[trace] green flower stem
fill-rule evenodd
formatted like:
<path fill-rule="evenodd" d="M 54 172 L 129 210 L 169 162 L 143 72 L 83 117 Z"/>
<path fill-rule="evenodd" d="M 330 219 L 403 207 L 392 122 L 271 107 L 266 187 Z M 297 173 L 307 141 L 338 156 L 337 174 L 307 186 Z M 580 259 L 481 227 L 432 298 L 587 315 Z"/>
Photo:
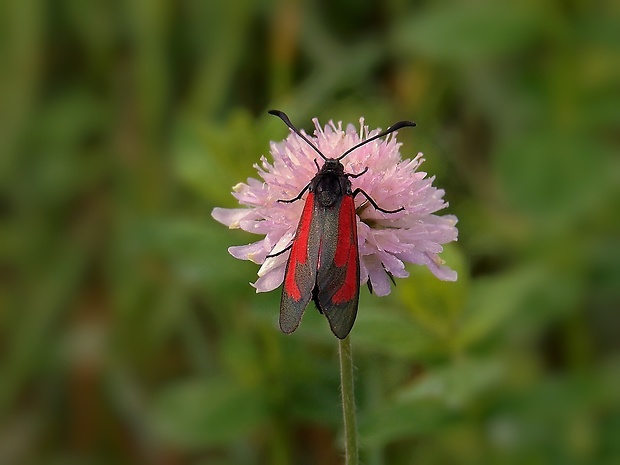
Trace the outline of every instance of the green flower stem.
<path fill-rule="evenodd" d="M 358 445 L 354 388 L 352 354 L 350 340 L 348 335 L 345 339 L 339 341 L 339 352 L 341 376 L 341 388 L 343 411 L 345 442 L 345 465 L 358 465 Z"/>

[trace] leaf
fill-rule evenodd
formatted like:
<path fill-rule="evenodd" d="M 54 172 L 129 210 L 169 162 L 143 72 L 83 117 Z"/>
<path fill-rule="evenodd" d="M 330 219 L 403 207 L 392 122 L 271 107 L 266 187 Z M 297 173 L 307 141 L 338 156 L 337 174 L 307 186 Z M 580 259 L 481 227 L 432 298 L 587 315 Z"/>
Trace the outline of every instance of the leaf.
<path fill-rule="evenodd" d="M 245 386 L 224 377 L 215 379 L 186 381 L 165 389 L 154 404 L 153 421 L 156 434 L 163 440 L 186 447 L 193 447 L 209 445 L 220 445 L 236 440 L 258 428 L 267 418 L 266 400 L 263 392 L 255 387 Z"/>
<path fill-rule="evenodd" d="M 437 335 L 445 339 L 453 332 L 454 323 L 465 307 L 468 296 L 469 280 L 463 256 L 458 247 L 448 244 L 442 257 L 453 268 L 459 272 L 459 279 L 455 282 L 442 281 L 435 277 L 426 267 L 418 266 L 409 267 L 412 275 L 404 280 L 399 280 L 393 292 L 399 297 L 406 307 L 420 324 Z"/>
<path fill-rule="evenodd" d="M 234 259 L 228 253 L 226 248 L 233 243 L 243 241 L 249 234 L 240 233 L 236 240 L 227 228 L 211 220 L 205 221 L 170 217 L 166 218 L 135 218 L 128 229 L 123 246 L 127 249 L 126 255 L 131 254 L 155 256 L 164 260 L 184 282 L 191 283 L 201 286 L 207 286 L 219 294 L 229 292 L 234 289 L 237 297 L 241 292 L 251 296 L 254 290 L 246 283 L 255 276 L 256 265 Z M 217 267 L 212 266 L 217 263 Z M 244 287 L 240 288 L 241 283 Z"/>
<path fill-rule="evenodd" d="M 437 351 L 436 340 L 426 331 L 414 322 L 406 313 L 390 308 L 390 300 L 385 298 L 372 305 L 364 304 L 360 305 L 360 309 L 352 333 L 352 341 L 356 350 L 365 351 L 399 357 L 422 357 L 427 354 Z M 371 299 L 380 300 L 376 296 Z"/>
<path fill-rule="evenodd" d="M 359 433 L 362 444 L 367 447 L 384 445 L 389 442 L 415 435 L 427 434 L 439 430 L 453 419 L 453 415 L 441 403 L 424 401 L 425 402 L 395 402 L 368 415 L 360 418 Z"/>
<path fill-rule="evenodd" d="M 407 52 L 420 53 L 432 57 L 449 60 L 470 60 L 490 57 L 518 49 L 528 43 L 534 37 L 543 21 L 539 12 L 518 3 L 479 2 L 475 3 L 468 2 L 461 4 L 451 4 L 431 9 L 421 14 L 417 12 L 404 20 L 396 29 L 394 37 L 395 46 Z"/>
<path fill-rule="evenodd" d="M 268 151 L 268 139 L 257 126 L 253 118 L 245 110 L 233 114 L 224 125 L 208 124 L 202 120 L 184 119 L 178 123 L 173 141 L 174 169 L 177 177 L 197 194 L 215 204 L 223 204 L 234 205 L 234 200 L 230 194 L 233 185 L 245 180 L 247 176 L 258 177 L 251 164 L 258 161 L 262 153 Z"/>
<path fill-rule="evenodd" d="M 426 434 L 439 430 L 445 430 L 445 426 L 457 419 L 457 410 L 469 404 L 487 389 L 497 383 L 501 377 L 502 371 L 499 361 L 491 359 L 485 360 L 459 360 L 453 365 L 433 370 L 418 381 L 404 388 L 390 401 L 360 420 L 360 433 L 364 444 L 375 446 L 414 435 Z"/>
<path fill-rule="evenodd" d="M 557 225 L 561 230 L 565 219 L 573 217 L 596 206 L 610 189 L 610 185 L 616 182 L 607 166 L 607 159 L 611 159 L 611 153 L 598 142 L 586 136 L 547 128 L 543 130 L 521 135 L 505 140 L 495 156 L 495 168 L 502 182 L 503 189 L 512 204 L 538 220 L 543 220 L 546 224 Z"/>
<path fill-rule="evenodd" d="M 467 310 L 464 314 L 458 329 L 456 345 L 463 348 L 485 337 L 513 315 L 528 297 L 533 289 L 537 288 L 541 282 L 546 282 L 545 272 L 537 267 L 523 267 L 496 277 L 478 279 L 472 287 L 472 293 Z"/>
<path fill-rule="evenodd" d="M 480 359 L 468 359 L 464 360 L 458 360 L 452 365 L 436 369 L 430 372 L 418 381 L 405 388 L 399 394 L 397 398 L 401 401 L 441 400 L 449 406 L 462 406 L 469 403 L 482 392 L 499 381 L 502 375 L 502 366 L 499 360 L 490 359 L 486 360 Z"/>
<path fill-rule="evenodd" d="M 335 383 L 317 382 L 328 377 L 327 373 L 318 373 L 322 376 L 307 381 L 303 383 L 297 383 L 292 386 L 287 405 L 288 415 L 298 421 L 323 425 L 328 425 L 336 429 L 341 426 L 342 418 L 342 409 L 338 386 L 338 382 L 334 379 Z"/>

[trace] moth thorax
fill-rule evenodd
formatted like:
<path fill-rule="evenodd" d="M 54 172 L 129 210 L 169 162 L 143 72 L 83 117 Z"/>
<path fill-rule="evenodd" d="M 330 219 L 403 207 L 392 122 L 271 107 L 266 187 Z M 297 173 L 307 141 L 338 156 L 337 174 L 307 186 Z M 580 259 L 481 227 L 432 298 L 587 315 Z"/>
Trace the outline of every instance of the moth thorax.
<path fill-rule="evenodd" d="M 337 204 L 338 200 L 342 198 L 343 194 L 341 181 L 339 175 L 327 174 L 319 177 L 315 190 L 315 196 L 320 205 L 324 207 L 330 207 Z"/>
<path fill-rule="evenodd" d="M 336 159 L 327 159 L 320 172 L 327 173 L 332 173 L 340 175 L 344 173 L 344 167 L 340 161 Z"/>

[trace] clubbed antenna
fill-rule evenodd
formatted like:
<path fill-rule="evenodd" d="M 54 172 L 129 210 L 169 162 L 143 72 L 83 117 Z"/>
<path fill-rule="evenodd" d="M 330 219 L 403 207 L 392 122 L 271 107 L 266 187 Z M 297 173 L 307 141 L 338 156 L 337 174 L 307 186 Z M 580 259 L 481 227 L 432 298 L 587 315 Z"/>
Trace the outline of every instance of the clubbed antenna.
<path fill-rule="evenodd" d="M 277 110 L 269 110 L 268 113 L 275 116 L 279 117 L 288 127 L 298 135 L 306 142 L 325 160 L 328 158 L 307 138 L 294 126 L 288 117 L 284 112 Z"/>
<path fill-rule="evenodd" d="M 344 152 L 337 160 L 340 160 L 353 151 L 358 148 L 372 141 L 387 135 L 404 127 L 415 127 L 417 123 L 409 121 L 399 121 L 388 128 L 384 131 L 370 138 L 365 140 Z"/>
<path fill-rule="evenodd" d="M 356 149 L 372 141 L 387 135 L 404 127 L 415 127 L 417 123 L 409 121 L 399 121 L 384 131 L 370 138 L 365 140 L 344 152 L 340 157 L 336 158 L 336 160 L 340 160 Z M 324 160 L 328 159 L 317 147 L 294 126 L 288 117 L 284 112 L 277 110 L 269 110 L 268 113 L 278 117 L 294 132 L 298 135 L 320 155 Z"/>

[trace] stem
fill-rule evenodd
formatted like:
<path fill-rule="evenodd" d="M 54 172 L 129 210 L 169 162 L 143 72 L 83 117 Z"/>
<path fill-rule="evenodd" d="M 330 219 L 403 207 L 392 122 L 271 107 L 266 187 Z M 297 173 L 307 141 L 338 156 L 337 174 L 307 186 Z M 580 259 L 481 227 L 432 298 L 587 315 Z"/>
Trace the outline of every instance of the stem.
<path fill-rule="evenodd" d="M 345 339 L 339 341 L 339 353 L 341 376 L 341 388 L 343 411 L 345 442 L 345 465 L 358 465 L 358 445 L 355 404 L 353 377 L 352 353 L 349 335 Z"/>

